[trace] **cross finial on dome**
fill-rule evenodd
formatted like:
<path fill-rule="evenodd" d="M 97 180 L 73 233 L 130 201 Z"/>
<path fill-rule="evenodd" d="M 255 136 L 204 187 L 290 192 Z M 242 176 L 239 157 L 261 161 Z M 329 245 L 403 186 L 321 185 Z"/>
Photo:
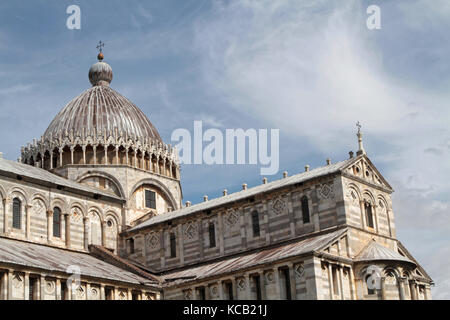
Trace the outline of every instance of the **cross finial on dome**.
<path fill-rule="evenodd" d="M 104 41 L 103 43 L 100 39 L 99 43 L 96 48 L 99 50 L 98 59 L 100 61 L 102 61 L 104 58 L 104 56 L 102 52 L 102 48 L 105 46 Z"/>

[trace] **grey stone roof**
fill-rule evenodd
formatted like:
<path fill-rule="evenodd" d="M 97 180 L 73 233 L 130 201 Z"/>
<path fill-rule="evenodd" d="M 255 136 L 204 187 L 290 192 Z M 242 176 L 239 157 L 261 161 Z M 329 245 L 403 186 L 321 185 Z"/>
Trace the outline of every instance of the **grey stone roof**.
<path fill-rule="evenodd" d="M 247 198 L 258 194 L 271 191 L 288 186 L 303 182 L 322 176 L 337 172 L 346 167 L 357 158 L 352 158 L 342 161 L 321 167 L 285 178 L 244 190 L 231 194 L 187 207 L 171 212 L 166 213 L 155 216 L 135 226 L 127 231 L 134 231 L 160 223 L 174 219 L 186 216 L 205 210 L 210 209 Z"/>
<path fill-rule="evenodd" d="M 64 178 L 40 168 L 4 159 L 0 159 L 0 175 L 12 177 L 19 175 L 25 179 L 33 180 L 36 183 L 54 188 L 59 185 L 69 189 L 76 193 L 82 192 L 92 194 L 97 194 L 118 200 L 123 200 L 113 193 L 108 191 L 92 187 Z"/>
<path fill-rule="evenodd" d="M 258 265 L 265 264 L 287 258 L 318 251 L 348 231 L 346 229 L 342 229 L 302 239 L 293 242 L 272 248 L 262 250 L 247 254 L 233 257 L 227 257 L 220 261 L 189 268 L 181 271 L 177 271 L 163 275 L 162 278 L 167 282 L 182 282 L 206 278 L 222 274 L 230 273 L 249 268 L 252 268 Z"/>
<path fill-rule="evenodd" d="M 104 131 L 111 135 L 115 130 L 125 137 L 129 137 L 146 138 L 161 142 L 163 142 L 157 130 L 142 111 L 130 101 L 122 95 L 108 86 L 104 85 L 96 85 L 82 93 L 67 104 L 55 117 L 44 134 L 44 140 L 48 139 L 50 141 L 67 131 L 75 137 L 82 137 L 91 132 L 103 133 Z"/>
<path fill-rule="evenodd" d="M 134 284 L 153 284 L 153 281 L 115 266 L 99 259 L 87 253 L 77 252 L 48 246 L 0 237 L 0 262 L 25 267 L 42 269 L 52 272 L 62 272 L 71 275 L 68 271 L 69 266 L 79 267 L 81 272 L 81 277 L 85 276 Z"/>
<path fill-rule="evenodd" d="M 399 253 L 392 250 L 374 241 L 370 241 L 370 242 L 361 252 L 356 258 L 355 261 L 359 262 L 380 261 L 394 261 L 407 262 L 415 265 L 415 263 L 405 256 L 403 256 Z"/>

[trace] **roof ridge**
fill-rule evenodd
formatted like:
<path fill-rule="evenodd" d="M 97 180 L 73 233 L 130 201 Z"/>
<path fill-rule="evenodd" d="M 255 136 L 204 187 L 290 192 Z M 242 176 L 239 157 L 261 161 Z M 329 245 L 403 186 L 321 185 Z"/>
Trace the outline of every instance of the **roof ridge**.
<path fill-rule="evenodd" d="M 123 232 L 130 232 L 155 224 L 159 223 L 182 216 L 191 214 L 231 202 L 244 199 L 265 191 L 275 190 L 284 187 L 297 183 L 308 181 L 312 179 L 339 171 L 350 162 L 355 160 L 357 158 L 350 158 L 329 165 L 325 165 L 308 171 L 298 173 L 289 177 L 278 179 L 268 183 L 259 185 L 232 193 L 225 196 L 215 198 L 173 211 L 160 214 L 153 217 Z M 322 174 L 320 173 L 326 169 L 330 169 Z"/>

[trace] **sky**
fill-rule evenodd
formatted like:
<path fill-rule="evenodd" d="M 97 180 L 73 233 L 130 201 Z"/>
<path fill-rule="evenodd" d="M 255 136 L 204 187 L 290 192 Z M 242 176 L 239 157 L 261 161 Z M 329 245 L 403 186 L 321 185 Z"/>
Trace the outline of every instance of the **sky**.
<path fill-rule="evenodd" d="M 22 146 L 41 136 L 53 118 L 70 100 L 89 87 L 88 69 L 96 60 L 98 40 L 105 42 L 104 54 L 115 75 L 111 87 L 124 95 L 142 109 L 156 127 L 166 143 L 171 143 L 171 133 L 179 127 L 192 131 L 194 120 L 202 120 L 205 128 L 280 129 L 280 171 L 269 180 L 279 179 L 284 171 L 294 174 L 302 171 L 307 163 L 313 168 L 323 166 L 328 156 L 333 162 L 348 158 L 348 151 L 357 149 L 355 122 L 361 121 L 366 153 L 395 190 L 393 201 L 397 236 L 437 283 L 432 289 L 434 299 L 450 299 L 450 112 L 449 103 L 450 89 L 450 2 L 446 0 L 426 0 L 369 1 L 239 0 L 131 1 L 111 0 L 105 1 L 17 0 L 0 2 L 0 149 L 6 159 L 17 160 Z M 226 188 L 229 192 L 238 191 L 244 181 L 250 187 L 260 184 L 262 179 L 258 165 L 184 165 L 181 172 L 184 201 L 201 202 L 204 194 L 215 199 Z M 69 30 L 65 24 L 69 16 L 65 11 L 72 4 L 81 8 L 81 29 Z M 381 29 L 368 30 L 366 22 L 369 16 L 366 11 L 371 4 L 379 5 L 381 16 Z"/>

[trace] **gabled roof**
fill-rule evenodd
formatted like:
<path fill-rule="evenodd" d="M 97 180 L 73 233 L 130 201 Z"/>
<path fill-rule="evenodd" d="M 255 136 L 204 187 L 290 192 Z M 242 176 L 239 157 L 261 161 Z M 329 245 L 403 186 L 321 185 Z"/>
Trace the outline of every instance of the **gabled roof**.
<path fill-rule="evenodd" d="M 38 184 L 53 188 L 57 188 L 57 186 L 61 186 L 65 188 L 65 190 L 71 191 L 75 193 L 99 194 L 110 199 L 119 200 L 123 199 L 111 192 L 82 184 L 59 176 L 40 168 L 17 162 L 4 159 L 0 159 L 0 175 L 15 178 L 20 175 L 25 180 Z"/>
<path fill-rule="evenodd" d="M 352 158 L 342 161 L 321 167 L 285 178 L 244 190 L 225 196 L 217 198 L 188 207 L 185 207 L 178 210 L 158 215 L 151 218 L 141 223 L 126 231 L 127 232 L 132 232 L 177 218 L 184 217 L 199 212 L 215 208 L 263 193 L 273 191 L 285 187 L 308 181 L 309 180 L 338 172 L 345 168 L 357 158 Z"/>
<path fill-rule="evenodd" d="M 150 280 L 97 258 L 90 254 L 52 247 L 49 246 L 0 237 L 0 263 L 39 269 L 52 272 L 59 272 L 67 274 L 68 276 L 72 275 L 69 267 L 76 268 L 80 268 L 81 276 L 90 277 L 138 285 L 154 285 L 155 281 Z"/>
<path fill-rule="evenodd" d="M 340 229 L 323 234 L 315 235 L 305 238 L 304 237 L 292 242 L 278 246 L 260 250 L 251 253 L 228 257 L 224 257 L 222 260 L 211 263 L 204 264 L 179 271 L 172 272 L 161 276 L 167 282 L 172 283 L 175 281 L 178 283 L 206 278 L 222 274 L 230 273 L 249 268 L 253 268 L 258 265 L 265 264 L 296 256 L 298 256 L 318 251 L 332 242 L 343 234 L 348 231 L 345 229 Z"/>
<path fill-rule="evenodd" d="M 394 261 L 405 262 L 410 263 L 415 265 L 417 264 L 405 256 L 403 256 L 399 253 L 384 246 L 374 241 L 370 241 L 368 245 L 361 251 L 355 259 L 356 262 L 384 261 Z"/>

